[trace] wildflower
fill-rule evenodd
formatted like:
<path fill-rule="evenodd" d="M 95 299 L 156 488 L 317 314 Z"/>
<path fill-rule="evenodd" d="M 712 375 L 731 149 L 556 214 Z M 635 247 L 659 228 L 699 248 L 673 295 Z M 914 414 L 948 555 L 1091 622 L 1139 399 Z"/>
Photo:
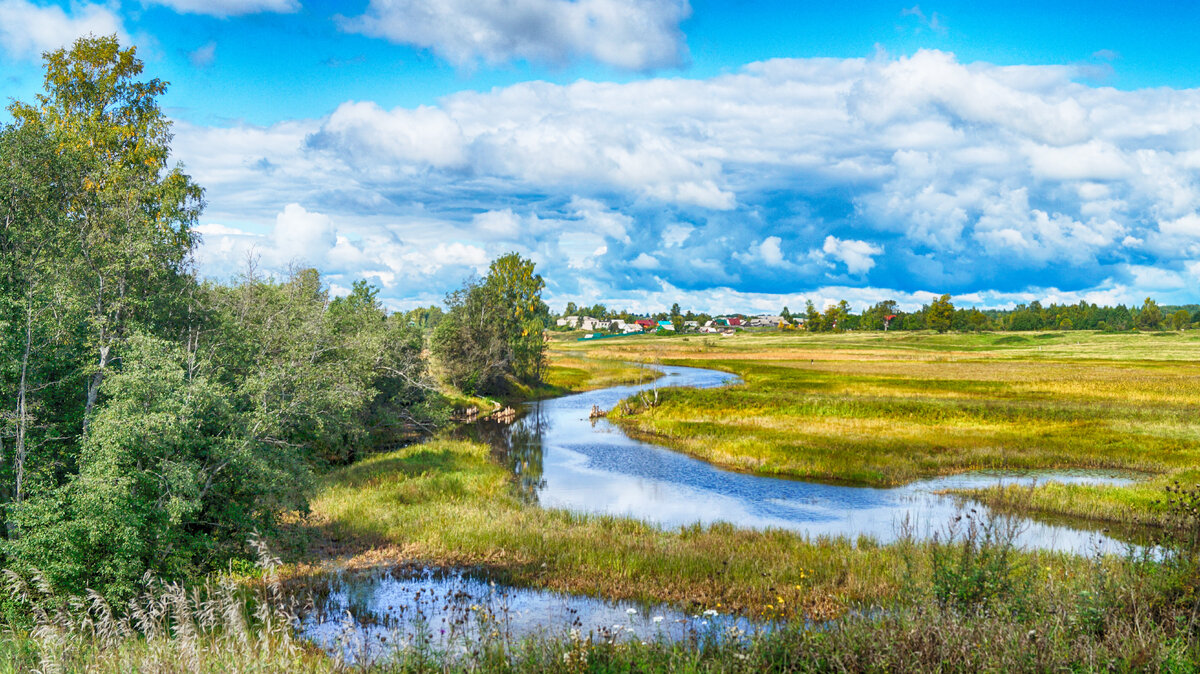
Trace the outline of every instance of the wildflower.
<path fill-rule="evenodd" d="M 637 612 L 637 610 L 633 608 L 629 608 L 625 610 L 628 615 L 635 615 Z"/>
<path fill-rule="evenodd" d="M 708 609 L 703 612 L 703 615 L 707 617 L 712 617 L 718 615 L 718 611 L 714 609 Z"/>
<path fill-rule="evenodd" d="M 654 623 L 661 623 L 664 619 L 664 617 L 660 615 L 661 616 L 656 616 L 652 619 Z"/>

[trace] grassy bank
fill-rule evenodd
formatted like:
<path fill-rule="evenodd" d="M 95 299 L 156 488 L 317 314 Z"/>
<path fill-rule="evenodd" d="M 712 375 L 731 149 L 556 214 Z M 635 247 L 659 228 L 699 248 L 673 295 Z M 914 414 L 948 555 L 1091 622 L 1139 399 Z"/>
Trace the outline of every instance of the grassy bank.
<path fill-rule="evenodd" d="M 491 461 L 485 445 L 453 441 L 433 441 L 364 461 L 330 475 L 313 502 L 307 535 L 328 545 L 326 556 L 350 560 L 351 566 L 385 560 L 418 560 L 435 565 L 458 566 L 484 565 L 505 582 L 612 598 L 672 602 L 684 606 L 733 609 L 758 614 L 773 612 L 838 615 L 850 604 L 885 600 L 896 593 L 901 578 L 895 551 L 843 540 L 808 541 L 791 533 L 743 531 L 730 526 L 696 527 L 675 533 L 623 518 L 573 514 L 526 504 L 512 493 L 509 473 Z M 292 548 L 309 550 L 308 540 Z"/>
<path fill-rule="evenodd" d="M 512 496 L 507 474 L 488 459 L 488 449 L 473 443 L 437 441 L 373 458 L 329 476 L 293 543 L 324 542 L 326 556 L 354 567 L 403 562 L 483 568 L 498 581 L 620 599 L 667 601 L 693 609 L 733 610 L 758 617 L 837 622 L 822 630 L 805 629 L 800 621 L 776 634 L 734 647 L 610 642 L 603 634 L 574 641 L 563 635 L 533 642 L 481 644 L 465 661 L 447 662 L 443 655 L 406 652 L 394 669 L 420 666 L 507 671 L 555 671 L 566 662 L 575 670 L 790 671 L 918 671 L 1041 670 L 1068 666 L 1073 670 L 1134 669 L 1185 671 L 1196 655 L 1187 617 L 1194 595 L 1194 570 L 1118 558 L 1089 559 L 1056 553 L 1022 552 L 1004 546 L 1003 535 L 965 534 L 936 543 L 903 542 L 880 548 L 869 541 L 813 540 L 792 533 L 743 531 L 721 526 L 666 532 L 628 520 L 574 515 L 525 503 Z M 296 567 L 298 575 L 319 569 Z"/>
<path fill-rule="evenodd" d="M 1200 403 L 1200 338 L 1188 333 L 1136 334 L 1064 333 L 956 335 L 913 334 L 821 335 L 767 333 L 723 339 L 701 337 L 646 338 L 614 344 L 582 344 L 572 348 L 597 358 L 625 359 L 714 368 L 739 374 L 743 383 L 723 390 L 666 390 L 658 406 L 627 415 L 615 410 L 612 418 L 629 432 L 726 467 L 757 473 L 881 486 L 902 484 L 923 477 L 983 469 L 1101 468 L 1135 471 L 1164 480 L 1187 479 L 1200 463 L 1200 420 L 1194 413 Z M 1150 514 L 1158 481 L 1132 487 L 1041 487 L 1032 495 L 994 492 L 984 495 L 992 502 L 1054 514 L 1122 521 Z"/>
<path fill-rule="evenodd" d="M 540 385 L 533 386 L 513 381 L 505 394 L 491 398 L 467 394 L 447 386 L 443 388 L 442 393 L 454 409 L 460 410 L 472 407 L 488 412 L 506 405 L 515 405 L 526 401 L 543 399 L 614 386 L 645 382 L 658 378 L 660 374 L 642 364 L 621 360 L 595 358 L 575 350 L 564 350 L 557 345 L 549 350 L 549 365 Z"/>
<path fill-rule="evenodd" d="M 1192 620 L 1200 578 L 1192 562 L 1166 564 L 1115 557 L 1088 559 L 1064 554 L 1018 551 L 1010 546 L 1002 528 L 963 528 L 952 538 L 879 547 L 869 541 L 811 540 L 793 533 L 742 531 L 721 525 L 666 532 L 625 519 L 571 515 L 525 503 L 514 495 L 507 472 L 490 460 L 488 447 L 442 439 L 374 457 L 328 475 L 313 501 L 312 511 L 275 544 L 295 556 L 288 573 L 297 588 L 329 566 L 372 566 L 405 563 L 479 567 L 501 582 L 623 599 L 669 602 L 698 611 L 709 608 L 787 622 L 774 633 L 749 639 L 641 643 L 601 632 L 572 637 L 563 632 L 529 640 L 487 638 L 453 653 L 418 648 L 397 652 L 395 660 L 363 671 L 812 671 L 1194 671 L 1200 630 Z M 0 671 L 126 671 L 167 672 L 182 671 L 331 672 L 345 669 L 292 637 L 285 627 L 293 609 L 267 573 L 251 600 L 218 586 L 204 590 L 163 587 L 149 595 L 140 611 L 153 617 L 121 625 L 88 600 L 62 603 L 32 630 L 15 631 L 0 640 Z"/>

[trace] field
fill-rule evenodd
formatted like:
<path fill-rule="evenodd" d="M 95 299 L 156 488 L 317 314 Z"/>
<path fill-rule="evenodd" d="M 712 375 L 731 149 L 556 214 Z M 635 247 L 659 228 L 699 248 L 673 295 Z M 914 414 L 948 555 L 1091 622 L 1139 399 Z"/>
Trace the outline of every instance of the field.
<path fill-rule="evenodd" d="M 1101 468 L 1133 471 L 1147 481 L 1132 487 L 1044 487 L 972 494 L 997 506 L 1116 522 L 1130 522 L 1151 515 L 1165 484 L 1200 480 L 1200 338 L 1191 333 L 1108 334 L 1059 332 L 1028 334 L 938 335 L 926 334 L 812 335 L 769 333 L 732 337 L 650 337 L 568 347 L 592 357 L 715 368 L 739 374 L 743 382 L 723 391 L 665 390 L 657 407 L 610 415 L 629 432 L 726 467 L 752 472 L 867 485 L 898 485 L 923 477 L 981 469 Z"/>
<path fill-rule="evenodd" d="M 790 532 L 740 530 L 723 524 L 668 532 L 636 521 L 539 508 L 516 495 L 510 475 L 481 443 L 440 438 L 363 460 L 324 476 L 306 514 L 297 514 L 271 545 L 284 556 L 283 579 L 293 592 L 321 586 L 328 570 L 404 565 L 473 568 L 502 583 L 624 600 L 671 603 L 696 613 L 708 609 L 779 621 L 776 632 L 739 642 L 680 643 L 623 641 L 608 636 L 552 634 L 528 641 L 486 639 L 459 653 L 407 650 L 372 671 L 1194 671 L 1200 645 L 1197 549 L 1174 539 L 1180 554 L 1162 562 L 1135 555 L 1092 557 L 1017 549 L 986 523 L 953 537 L 880 546 L 868 539 L 813 539 Z M 555 344 L 555 386 L 589 388 L 645 377 L 630 361 L 693 364 L 737 372 L 744 383 L 722 391 L 669 391 L 658 406 L 617 421 L 704 458 L 747 470 L 889 485 L 931 474 L 998 466 L 1100 466 L 1147 471 L 1151 481 L 1133 488 L 1084 490 L 1050 487 L 975 495 L 1013 508 L 1099 517 L 1145 513 L 1165 482 L 1195 470 L 1195 425 L 1184 409 L 1195 402 L 1197 339 L 1057 334 L 1048 337 L 956 336 L 887 337 L 746 335 L 730 339 L 645 338 L 600 344 Z M 285 605 L 268 610 L 276 596 L 253 575 L 241 578 L 259 598 L 245 604 L 170 587 L 151 606 L 171 606 L 159 622 L 196 621 L 199 631 L 113 631 L 101 612 L 69 619 L 51 617 L 34 632 L 14 632 L 0 641 L 0 671 L 86 667 L 91 671 L 344 671 L 341 666 L 288 635 Z M 875 437 L 878 428 L 889 428 L 903 440 Z"/>
<path fill-rule="evenodd" d="M 298 563 L 289 571 L 298 583 L 333 566 L 350 568 L 405 564 L 477 568 L 499 582 L 621 599 L 669 602 L 696 612 L 709 609 L 789 622 L 790 627 L 743 648 L 695 649 L 686 645 L 628 643 L 618 647 L 602 638 L 576 642 L 560 637 L 532 644 L 481 644 L 463 669 L 549 670 L 577 655 L 593 665 L 576 671 L 680 669 L 686 671 L 763 670 L 829 671 L 886 665 L 892 671 L 916 671 L 935 665 L 946 671 L 1032 669 L 1090 662 L 1086 669 L 1170 668 L 1192 657 L 1185 612 L 1190 606 L 1181 589 L 1180 570 L 1118 557 L 1092 559 L 1060 553 L 1022 552 L 1008 547 L 1002 536 L 877 545 L 868 540 L 810 539 L 793 533 L 748 531 L 720 525 L 667 532 L 635 521 L 546 510 L 519 500 L 512 492 L 507 472 L 489 460 L 489 448 L 470 442 L 439 440 L 372 458 L 328 476 L 307 519 L 297 522 L 290 543 L 306 556 L 320 548 L 326 564 Z M 806 621 L 834 621 L 827 630 L 805 630 Z"/>

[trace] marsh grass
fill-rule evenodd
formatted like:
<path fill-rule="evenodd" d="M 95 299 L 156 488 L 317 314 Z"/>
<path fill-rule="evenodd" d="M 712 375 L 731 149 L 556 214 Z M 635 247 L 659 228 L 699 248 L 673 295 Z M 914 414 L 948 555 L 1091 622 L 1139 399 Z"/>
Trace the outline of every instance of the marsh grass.
<path fill-rule="evenodd" d="M 925 477 L 969 471 L 1085 468 L 1135 471 L 1169 480 L 1184 476 L 1200 464 L 1200 338 L 1187 332 L 1170 339 L 1156 339 L 1150 334 L 1052 333 L 992 335 L 874 334 L 818 335 L 769 333 L 687 343 L 680 338 L 639 338 L 639 342 L 576 346 L 595 358 L 625 358 L 720 369 L 740 375 L 742 384 L 721 390 L 665 390 L 653 410 L 631 401 L 610 416 L 628 432 L 725 467 L 755 473 L 878 486 L 896 486 Z M 1162 481 L 1128 487 L 1045 487 L 1032 497 L 1010 488 L 1008 493 L 971 494 L 1033 512 L 1114 521 L 1154 515 L 1149 504 Z"/>
<path fill-rule="evenodd" d="M 375 457 L 329 475 L 308 519 L 297 519 L 289 540 L 306 556 L 318 542 L 336 562 L 472 567 L 501 583 L 674 604 L 688 611 L 721 610 L 777 621 L 778 629 L 740 640 L 636 641 L 601 632 L 516 638 L 474 623 L 451 649 L 417 645 L 398 649 L 389 660 L 359 667 L 319 653 L 294 637 L 298 605 L 284 588 L 300 589 L 325 569 L 295 563 L 279 571 L 275 559 L 263 550 L 261 578 L 221 579 L 191 587 L 147 581 L 145 591 L 128 609 L 108 606 L 96 597 L 54 600 L 36 582 L 9 576 L 12 590 L 32 611 L 34 624 L 0 639 L 0 659 L 8 671 L 180 672 L 685 671 L 1194 671 L 1197 661 L 1196 555 L 1085 557 L 1014 549 L 1010 529 L 988 520 L 948 527 L 936 541 L 907 538 L 884 548 L 867 540 L 817 539 L 779 531 L 754 532 L 717 525 L 667 533 L 629 520 L 574 516 L 519 501 L 506 486 L 506 472 L 488 460 L 488 447 L 444 439 Z M 1178 512 L 1186 529 L 1193 498 Z"/>
<path fill-rule="evenodd" d="M 405 651 L 381 668 L 387 671 L 996 671 L 1157 671 L 1190 671 L 1196 662 L 1195 630 L 1189 630 L 1192 566 L 1137 555 L 1084 557 L 1014 548 L 1012 528 L 1001 521 L 972 520 L 973 514 L 930 541 L 902 537 L 896 545 L 878 546 L 869 540 L 811 539 L 790 532 L 741 530 L 721 525 L 668 532 L 628 520 L 573 515 L 521 502 L 506 488 L 507 473 L 487 460 L 488 448 L 473 443 L 437 441 L 371 459 L 329 476 L 304 532 L 330 542 L 327 552 L 353 565 L 407 561 L 420 565 L 476 568 L 502 583 L 653 603 L 666 601 L 693 612 L 712 609 L 783 622 L 785 627 L 736 647 L 726 644 L 612 642 L 601 635 L 565 636 L 477 644 L 454 655 Z M 296 566 L 295 574 L 319 571 Z"/>

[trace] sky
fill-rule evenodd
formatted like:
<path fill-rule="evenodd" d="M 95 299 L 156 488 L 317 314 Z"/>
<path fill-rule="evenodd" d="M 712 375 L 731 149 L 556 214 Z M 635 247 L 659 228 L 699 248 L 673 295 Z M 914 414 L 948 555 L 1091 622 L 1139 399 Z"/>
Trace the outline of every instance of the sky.
<path fill-rule="evenodd" d="M 1200 29 L 1200 10 L 1186 3 L 1070 2 L 856 2 L 664 0 L 76 0 L 0 0 L 0 97 L 30 101 L 41 87 L 41 53 L 88 33 L 119 35 L 145 61 L 146 74 L 172 83 L 160 103 L 174 122 L 174 156 L 207 192 L 197 260 L 204 276 L 228 280 L 253 259 L 259 270 L 280 274 L 295 263 L 319 268 L 335 294 L 366 277 L 393 310 L 433 304 L 500 255 L 514 250 L 534 260 L 547 282 L 545 297 L 555 310 L 568 302 L 657 311 L 675 302 L 695 311 L 771 312 L 846 299 L 857 309 L 888 298 L 912 309 L 945 292 L 961 305 L 1008 307 L 1027 301 L 1138 303 L 1148 295 L 1168 304 L 1200 301 Z"/>

